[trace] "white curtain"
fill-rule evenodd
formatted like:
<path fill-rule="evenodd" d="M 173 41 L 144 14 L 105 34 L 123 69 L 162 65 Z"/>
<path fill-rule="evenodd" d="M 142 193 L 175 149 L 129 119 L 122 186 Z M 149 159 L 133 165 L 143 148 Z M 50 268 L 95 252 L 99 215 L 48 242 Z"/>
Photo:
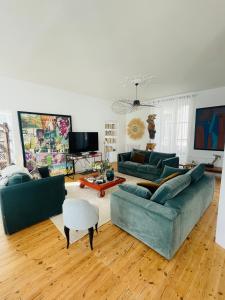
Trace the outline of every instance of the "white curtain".
<path fill-rule="evenodd" d="M 156 144 L 156 151 L 166 152 L 168 153 L 175 152 L 180 158 L 180 162 L 184 162 L 187 161 L 188 151 L 188 147 L 190 143 L 190 135 L 191 123 L 192 107 L 193 96 L 187 96 L 177 97 L 173 97 L 159 100 L 155 100 L 154 103 L 156 105 L 155 112 L 157 114 L 156 121 L 156 136 L 154 141 Z"/>

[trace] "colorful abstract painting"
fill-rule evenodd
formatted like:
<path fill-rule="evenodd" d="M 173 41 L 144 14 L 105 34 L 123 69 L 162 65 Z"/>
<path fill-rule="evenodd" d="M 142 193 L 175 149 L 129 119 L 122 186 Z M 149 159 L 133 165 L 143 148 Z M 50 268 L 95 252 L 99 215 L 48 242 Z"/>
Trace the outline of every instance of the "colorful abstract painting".
<path fill-rule="evenodd" d="M 68 133 L 72 131 L 71 120 L 71 116 L 59 115 L 25 112 L 18 112 L 19 121 L 23 151 L 24 159 L 24 164 L 28 169 L 30 171 L 42 166 L 48 166 L 52 176 L 62 174 L 67 174 L 66 163 L 66 155 L 69 151 L 69 146 Z"/>
<path fill-rule="evenodd" d="M 194 148 L 201 150 L 207 150 L 224 151 L 225 135 L 225 106 L 218 106 L 214 107 L 211 107 L 196 109 L 195 139 Z"/>

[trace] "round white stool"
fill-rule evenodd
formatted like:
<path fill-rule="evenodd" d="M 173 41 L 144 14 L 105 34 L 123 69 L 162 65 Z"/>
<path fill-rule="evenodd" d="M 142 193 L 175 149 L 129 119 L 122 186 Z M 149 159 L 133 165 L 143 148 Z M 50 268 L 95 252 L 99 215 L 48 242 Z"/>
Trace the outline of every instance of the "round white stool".
<path fill-rule="evenodd" d="M 67 242 L 67 249 L 69 246 L 69 235 L 70 229 L 81 230 L 88 230 L 91 250 L 93 250 L 93 240 L 94 230 L 94 226 L 97 232 L 98 232 L 99 209 L 98 207 L 91 204 L 88 201 L 80 199 L 73 199 L 69 198 L 64 201 L 63 206 L 64 231 L 66 236 Z"/>

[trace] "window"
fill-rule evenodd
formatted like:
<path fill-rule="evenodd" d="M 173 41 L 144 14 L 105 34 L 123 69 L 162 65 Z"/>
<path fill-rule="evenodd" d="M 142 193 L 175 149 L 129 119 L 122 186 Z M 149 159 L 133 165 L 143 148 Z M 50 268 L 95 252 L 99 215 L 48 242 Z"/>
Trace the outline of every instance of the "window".
<path fill-rule="evenodd" d="M 176 97 L 164 100 L 160 100 L 155 103 L 156 107 L 155 112 L 157 114 L 156 123 L 156 128 L 157 132 L 155 141 L 156 145 L 156 151 L 167 152 L 175 152 L 179 157 L 181 162 L 185 162 L 187 158 L 188 152 L 189 133 L 190 127 L 191 122 L 190 121 L 191 108 L 192 98 L 191 96 L 185 96 L 181 97 Z"/>
<path fill-rule="evenodd" d="M 0 113 L 0 169 L 2 169 L 14 161 L 13 144 L 11 128 L 12 128 L 11 123 L 11 118 L 10 114 L 2 113 Z"/>

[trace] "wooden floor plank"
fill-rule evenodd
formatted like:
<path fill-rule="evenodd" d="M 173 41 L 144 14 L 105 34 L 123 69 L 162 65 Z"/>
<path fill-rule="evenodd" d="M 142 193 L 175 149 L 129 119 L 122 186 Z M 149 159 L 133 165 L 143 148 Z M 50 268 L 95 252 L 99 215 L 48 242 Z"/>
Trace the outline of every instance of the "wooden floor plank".
<path fill-rule="evenodd" d="M 216 181 L 215 199 L 172 260 L 168 261 L 139 241 L 119 228 L 111 224 L 110 222 L 100 227 L 99 234 L 94 236 L 94 250 L 90 251 L 87 235 L 67 249 L 65 240 L 50 220 L 45 221 L 10 236 L 5 235 L 2 228 L 0 228 L 0 299 L 18 299 L 27 300 L 34 299 L 38 300 L 49 299 L 122 299 L 136 300 L 145 299 L 191 299 L 225 299 L 225 250 L 214 243 L 220 182 Z"/>

